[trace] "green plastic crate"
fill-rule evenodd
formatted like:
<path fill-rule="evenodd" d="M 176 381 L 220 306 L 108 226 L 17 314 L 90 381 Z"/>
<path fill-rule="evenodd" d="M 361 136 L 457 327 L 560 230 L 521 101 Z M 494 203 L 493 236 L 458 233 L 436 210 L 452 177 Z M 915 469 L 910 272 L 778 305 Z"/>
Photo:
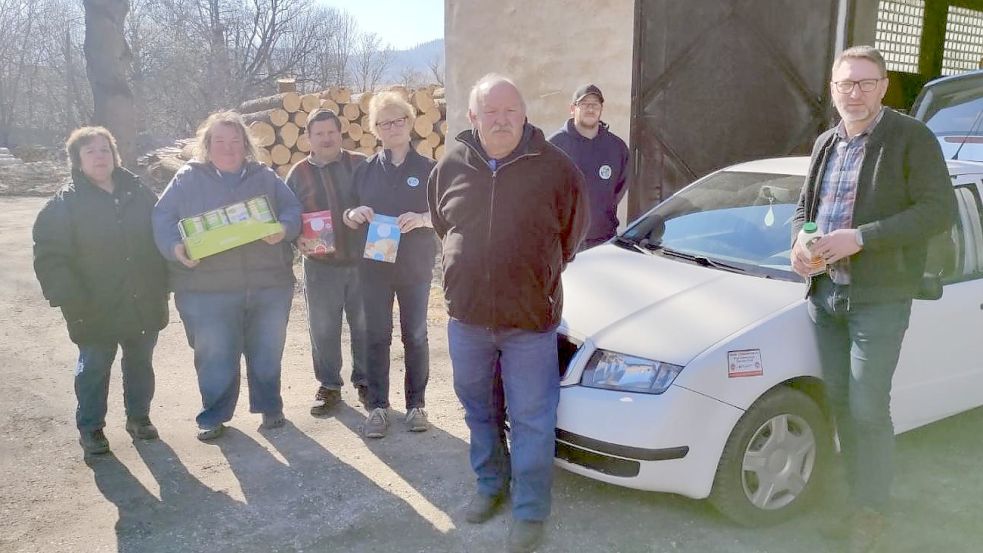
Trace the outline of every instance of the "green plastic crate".
<path fill-rule="evenodd" d="M 199 259 L 225 251 L 255 241 L 282 231 L 282 225 L 277 222 L 260 222 L 252 219 L 246 221 L 228 225 L 184 238 L 184 243 L 188 256 L 193 259 Z"/>

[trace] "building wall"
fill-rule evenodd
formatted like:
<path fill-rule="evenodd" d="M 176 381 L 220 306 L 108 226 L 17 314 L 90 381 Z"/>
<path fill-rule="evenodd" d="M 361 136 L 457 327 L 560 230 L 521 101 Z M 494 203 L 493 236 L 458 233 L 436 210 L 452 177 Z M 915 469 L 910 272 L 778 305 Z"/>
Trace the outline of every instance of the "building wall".
<path fill-rule="evenodd" d="M 581 84 L 592 82 L 601 88 L 605 96 L 603 119 L 610 124 L 613 131 L 628 142 L 629 133 L 632 63 L 634 0 L 445 0 L 445 80 L 449 127 L 453 134 L 470 127 L 467 117 L 467 99 L 471 87 L 478 78 L 490 72 L 502 73 L 516 81 L 526 100 L 529 121 L 550 134 L 568 118 L 572 93 Z"/>

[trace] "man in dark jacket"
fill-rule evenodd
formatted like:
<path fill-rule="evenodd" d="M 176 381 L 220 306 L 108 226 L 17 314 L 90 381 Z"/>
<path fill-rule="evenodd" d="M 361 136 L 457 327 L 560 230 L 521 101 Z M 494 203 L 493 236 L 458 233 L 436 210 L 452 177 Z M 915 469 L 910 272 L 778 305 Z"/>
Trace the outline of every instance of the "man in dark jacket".
<path fill-rule="evenodd" d="M 463 406 L 471 437 L 470 459 L 477 478 L 477 492 L 465 511 L 468 522 L 481 523 L 491 517 L 511 488 L 513 520 L 509 538 L 510 551 L 533 551 L 542 539 L 544 521 L 549 515 L 559 374 L 555 334 L 562 308 L 561 270 L 573 259 L 585 234 L 588 216 L 583 177 L 569 158 L 546 140 L 541 130 L 525 122 L 525 104 L 516 86 L 503 76 L 487 75 L 471 91 L 468 114 L 474 129 L 461 133 L 431 174 L 427 192 L 433 226 L 442 243 L 445 299 L 451 319 L 448 329 L 455 390 Z M 503 405 L 494 398 L 500 375 L 508 410 L 512 439 L 511 459 L 504 440 Z"/>
<path fill-rule="evenodd" d="M 572 117 L 565 126 L 549 137 L 549 141 L 572 158 L 585 177 L 590 207 L 590 225 L 582 249 L 590 248 L 607 241 L 616 234 L 618 225 L 617 211 L 618 205 L 627 189 L 629 151 L 623 140 L 611 132 L 607 124 L 601 120 L 604 100 L 601 90 L 593 84 L 587 84 L 578 89 L 574 94 L 570 109 Z"/>
<path fill-rule="evenodd" d="M 833 64 L 831 92 L 842 122 L 816 139 L 812 161 L 793 222 L 792 268 L 805 278 L 810 272 L 809 261 L 821 257 L 828 271 L 808 280 L 809 313 L 815 325 L 828 401 L 834 416 L 856 512 L 846 513 L 841 523 L 829 529 L 850 538 L 850 552 L 869 552 L 876 547 L 883 532 L 893 470 L 894 431 L 890 413 L 891 385 L 914 298 L 923 277 L 928 239 L 952 226 L 957 204 L 937 139 L 924 124 L 880 105 L 888 87 L 885 64 L 880 52 L 866 45 L 844 50 Z M 824 236 L 809 249 L 794 238 L 806 221 L 816 222 Z"/>
<path fill-rule="evenodd" d="M 354 172 L 367 158 L 362 154 L 341 149 L 341 123 L 336 114 L 330 110 L 318 109 L 309 114 L 306 130 L 312 148 L 309 157 L 297 163 L 287 176 L 286 183 L 298 198 L 305 214 L 326 211 L 330 212 L 334 238 L 333 251 L 322 253 L 312 249 L 302 234 L 298 239 L 298 247 L 303 256 L 304 286 L 308 315 L 315 377 L 320 382 L 311 409 L 311 414 L 317 416 L 325 415 L 340 402 L 342 354 L 341 348 L 342 314 L 347 316 L 351 339 L 351 383 L 355 386 L 362 404 L 366 404 L 366 331 L 362 292 L 358 270 L 364 247 L 364 233 L 349 228 L 341 222 L 345 211 L 357 206 L 353 180 Z"/>

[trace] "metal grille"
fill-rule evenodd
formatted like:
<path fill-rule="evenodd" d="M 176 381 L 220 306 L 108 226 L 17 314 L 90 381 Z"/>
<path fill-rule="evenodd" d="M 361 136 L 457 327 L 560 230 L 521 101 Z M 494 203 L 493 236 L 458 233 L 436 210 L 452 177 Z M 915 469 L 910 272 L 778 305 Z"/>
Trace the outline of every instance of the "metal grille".
<path fill-rule="evenodd" d="M 912 73 L 918 73 L 920 41 L 922 33 L 924 16 L 924 0 L 880 0 L 878 7 L 878 16 L 875 29 L 875 47 L 883 54 L 888 70 Z"/>
<path fill-rule="evenodd" d="M 950 5 L 948 11 L 941 74 L 950 75 L 978 69 L 983 61 L 983 12 Z"/>

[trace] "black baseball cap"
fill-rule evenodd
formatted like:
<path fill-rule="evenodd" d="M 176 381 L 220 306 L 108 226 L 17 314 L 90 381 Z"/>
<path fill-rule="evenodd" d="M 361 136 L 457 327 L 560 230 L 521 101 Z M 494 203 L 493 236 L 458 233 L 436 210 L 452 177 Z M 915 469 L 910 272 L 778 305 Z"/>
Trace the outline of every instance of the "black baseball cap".
<path fill-rule="evenodd" d="M 602 104 L 604 103 L 604 98 L 600 89 L 595 84 L 586 84 L 577 89 L 573 96 L 573 103 L 575 104 L 582 100 L 585 96 L 593 94 L 597 96 Z"/>

